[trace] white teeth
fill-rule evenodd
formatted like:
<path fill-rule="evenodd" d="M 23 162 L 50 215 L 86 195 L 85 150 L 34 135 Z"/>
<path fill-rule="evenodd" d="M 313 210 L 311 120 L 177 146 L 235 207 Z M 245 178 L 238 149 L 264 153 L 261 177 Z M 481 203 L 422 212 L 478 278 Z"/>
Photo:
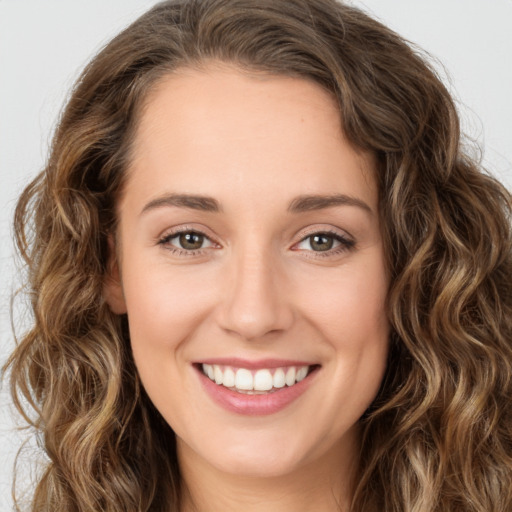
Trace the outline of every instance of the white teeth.
<path fill-rule="evenodd" d="M 223 373 L 220 367 L 216 365 L 214 367 L 214 378 L 216 383 L 218 384 L 222 384 L 223 382 Z"/>
<path fill-rule="evenodd" d="M 285 374 L 283 369 L 279 368 L 275 371 L 273 378 L 273 387 L 277 388 L 281 388 L 285 386 L 286 382 L 285 381 Z"/>
<path fill-rule="evenodd" d="M 234 371 L 230 368 L 228 368 L 224 370 L 223 385 L 226 387 L 234 387 L 235 385 L 235 375 Z"/>
<path fill-rule="evenodd" d="M 261 391 L 266 391 L 272 389 L 273 385 L 273 380 L 272 375 L 269 370 L 265 369 L 257 371 L 254 377 L 254 390 Z"/>
<path fill-rule="evenodd" d="M 275 370 L 267 369 L 260 369 L 255 372 L 244 368 L 240 368 L 236 369 L 231 367 L 216 365 L 203 364 L 202 369 L 204 374 L 218 385 L 222 385 L 228 388 L 234 388 L 239 391 L 247 391 L 264 392 L 283 388 L 285 385 L 289 387 L 303 380 L 307 376 L 310 366 L 276 368 Z"/>
<path fill-rule="evenodd" d="M 212 365 L 203 364 L 203 370 L 206 375 L 212 380 L 214 380 L 214 370 Z"/>
<path fill-rule="evenodd" d="M 246 369 L 241 368 L 236 371 L 235 380 L 235 388 L 242 390 L 253 390 L 253 377 L 250 371 Z"/>
<path fill-rule="evenodd" d="M 307 367 L 303 367 L 299 369 L 296 374 L 296 382 L 299 382 L 305 378 L 307 374 L 308 370 L 308 368 Z"/>
<path fill-rule="evenodd" d="M 296 375 L 296 371 L 294 367 L 290 367 L 287 371 L 285 377 L 285 382 L 287 386 L 292 386 L 295 382 Z"/>

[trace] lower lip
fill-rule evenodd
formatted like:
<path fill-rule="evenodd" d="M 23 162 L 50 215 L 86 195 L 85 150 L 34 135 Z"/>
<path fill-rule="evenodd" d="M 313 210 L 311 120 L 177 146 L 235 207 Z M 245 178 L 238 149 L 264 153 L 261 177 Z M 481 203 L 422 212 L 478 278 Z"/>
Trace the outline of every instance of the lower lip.
<path fill-rule="evenodd" d="M 308 388 L 317 373 L 318 368 L 314 368 L 303 380 L 290 387 L 285 387 L 273 392 L 266 394 L 256 394 L 254 395 L 237 392 L 217 384 L 211 380 L 198 368 L 196 368 L 201 382 L 205 390 L 214 401 L 226 410 L 239 414 L 252 416 L 273 414 L 281 411 L 301 396 Z"/>

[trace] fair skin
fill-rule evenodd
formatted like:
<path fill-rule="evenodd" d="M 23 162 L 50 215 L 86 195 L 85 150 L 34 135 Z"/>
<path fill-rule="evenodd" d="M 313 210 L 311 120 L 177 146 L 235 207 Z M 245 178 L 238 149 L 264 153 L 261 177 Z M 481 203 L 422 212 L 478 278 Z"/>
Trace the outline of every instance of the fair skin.
<path fill-rule="evenodd" d="M 165 77 L 151 93 L 141 117 L 125 188 L 118 206 L 119 225 L 111 278 L 104 289 L 113 312 L 128 314 L 133 354 L 140 377 L 149 397 L 176 433 L 178 456 L 185 489 L 183 511 L 304 511 L 312 509 L 322 512 L 345 510 L 351 497 L 351 479 L 358 464 L 359 419 L 375 397 L 386 367 L 389 327 L 384 308 L 388 284 L 378 214 L 378 196 L 371 157 L 355 150 L 344 138 L 334 98 L 315 84 L 302 79 L 243 72 L 232 66 L 212 64 L 202 69 L 184 69 Z M 271 389 L 251 391 L 238 381 L 229 383 L 227 373 L 243 369 L 253 380 L 270 378 Z M 279 381 L 276 373 L 290 371 L 305 368 L 299 383 Z M 226 385 L 212 382 L 205 362 L 214 369 Z"/>

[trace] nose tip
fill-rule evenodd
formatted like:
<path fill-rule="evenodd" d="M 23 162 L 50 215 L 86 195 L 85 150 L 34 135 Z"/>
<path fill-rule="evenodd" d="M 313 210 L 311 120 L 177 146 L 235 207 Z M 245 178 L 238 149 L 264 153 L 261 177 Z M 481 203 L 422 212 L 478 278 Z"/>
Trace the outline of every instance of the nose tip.
<path fill-rule="evenodd" d="M 226 322 L 224 329 L 229 332 L 239 335 L 242 338 L 248 341 L 252 341 L 260 339 L 271 333 L 279 331 L 281 329 L 275 327 L 276 322 L 274 322 L 272 318 L 262 319 L 260 315 L 255 315 L 254 312 L 250 314 L 238 313 L 236 311 L 232 311 L 232 317 L 230 322 Z"/>
<path fill-rule="evenodd" d="M 252 341 L 264 338 L 270 334 L 284 331 L 288 329 L 293 321 L 293 314 L 291 306 L 286 297 L 286 292 L 282 277 L 268 264 L 253 261 L 249 264 L 242 264 L 232 273 L 224 292 L 224 297 L 220 315 L 220 326 L 227 332 L 234 333 L 245 340 Z"/>

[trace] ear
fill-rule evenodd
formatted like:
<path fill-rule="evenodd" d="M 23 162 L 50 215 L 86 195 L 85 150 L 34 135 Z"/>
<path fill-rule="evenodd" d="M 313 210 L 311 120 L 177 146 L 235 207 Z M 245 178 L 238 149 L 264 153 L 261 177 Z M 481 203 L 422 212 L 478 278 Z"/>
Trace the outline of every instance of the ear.
<path fill-rule="evenodd" d="M 108 239 L 108 249 L 107 270 L 104 277 L 103 288 L 103 296 L 110 308 L 112 312 L 119 315 L 127 313 L 126 305 L 122 286 L 120 269 L 116 250 L 114 237 L 111 234 Z"/>

